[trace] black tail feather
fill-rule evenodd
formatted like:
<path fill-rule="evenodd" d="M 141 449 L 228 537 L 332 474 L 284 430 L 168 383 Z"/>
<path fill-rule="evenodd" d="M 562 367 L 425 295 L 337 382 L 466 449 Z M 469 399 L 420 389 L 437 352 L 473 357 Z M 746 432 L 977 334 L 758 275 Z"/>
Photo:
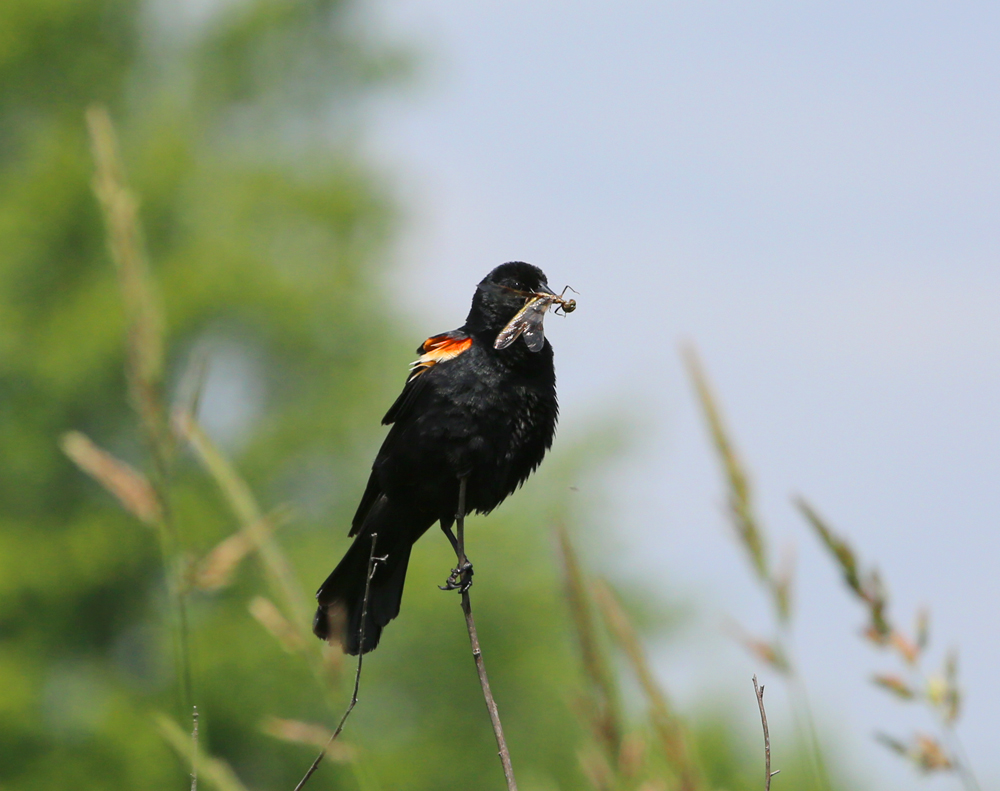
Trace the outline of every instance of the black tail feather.
<path fill-rule="evenodd" d="M 383 627 L 398 616 L 412 544 L 434 522 L 423 519 L 420 524 L 414 524 L 412 514 L 396 513 L 383 495 L 372 510 L 350 548 L 316 594 L 319 604 L 313 623 L 313 632 L 326 641 L 339 640 L 348 654 L 367 653 L 377 647 Z M 362 646 L 360 632 L 368 567 L 373 533 L 377 533 L 375 552 L 377 559 L 370 585 Z"/>

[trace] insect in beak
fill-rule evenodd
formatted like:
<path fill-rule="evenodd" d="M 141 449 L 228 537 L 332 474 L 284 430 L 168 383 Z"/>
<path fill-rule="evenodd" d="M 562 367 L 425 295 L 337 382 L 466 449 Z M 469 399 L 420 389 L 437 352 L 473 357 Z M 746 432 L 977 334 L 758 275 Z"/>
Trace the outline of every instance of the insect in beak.
<path fill-rule="evenodd" d="M 526 344 L 532 352 L 539 352 L 544 346 L 543 320 L 546 313 L 553 304 L 566 315 L 576 309 L 576 300 L 565 300 L 562 295 L 557 295 L 544 284 L 544 290 L 526 293 L 526 303 L 497 336 L 493 347 L 499 350 L 506 348 L 523 335 Z"/>

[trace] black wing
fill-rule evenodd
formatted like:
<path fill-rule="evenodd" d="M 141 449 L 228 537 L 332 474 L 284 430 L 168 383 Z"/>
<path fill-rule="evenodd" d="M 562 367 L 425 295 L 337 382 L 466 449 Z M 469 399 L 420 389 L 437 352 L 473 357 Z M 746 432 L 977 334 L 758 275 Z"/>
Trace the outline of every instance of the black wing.
<path fill-rule="evenodd" d="M 471 347 L 473 340 L 462 331 L 454 331 L 428 338 L 416 351 L 421 356 L 412 364 L 410 373 L 402 391 L 382 419 L 382 425 L 392 424 L 404 417 L 418 398 L 419 393 L 425 388 L 430 378 L 422 376 L 435 365 L 454 358 Z M 361 529 L 368 514 L 383 492 L 374 466 L 366 488 L 353 519 L 350 536 L 356 535 Z M 383 456 L 391 442 L 394 431 L 390 431 L 376 459 L 376 467 L 379 458 Z"/>
<path fill-rule="evenodd" d="M 407 411 L 421 389 L 425 386 L 427 379 L 424 374 L 437 364 L 455 358 L 470 348 L 473 342 L 471 337 L 461 331 L 458 330 L 431 337 L 424 341 L 416 352 L 421 356 L 411 364 L 411 371 L 403 390 L 382 419 L 382 425 L 388 425 L 394 423 Z"/>

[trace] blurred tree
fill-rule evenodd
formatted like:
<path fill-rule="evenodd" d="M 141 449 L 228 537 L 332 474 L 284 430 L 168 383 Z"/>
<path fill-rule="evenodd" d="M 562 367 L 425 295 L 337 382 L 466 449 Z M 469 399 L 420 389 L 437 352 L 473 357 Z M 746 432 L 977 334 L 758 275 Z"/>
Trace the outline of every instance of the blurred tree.
<path fill-rule="evenodd" d="M 402 69 L 401 54 L 369 44 L 350 3 L 316 1 L 209 4 L 206 18 L 184 20 L 174 5 L 115 0 L 11 0 L 0 6 L 0 292 L 0 607 L 0 785 L 7 787 L 151 787 L 175 781 L 183 770 L 161 744 L 148 712 L 173 703 L 163 624 L 162 572 L 154 536 L 123 514 L 61 455 L 56 440 L 67 428 L 81 428 L 140 467 L 143 461 L 123 379 L 124 316 L 91 183 L 93 168 L 83 122 L 84 107 L 95 100 L 109 105 L 120 127 L 167 319 L 172 381 L 196 346 L 211 360 L 202 416 L 239 456 L 268 501 L 295 499 L 316 522 L 343 524 L 352 483 L 364 473 L 357 451 L 372 439 L 354 426 L 377 426 L 377 394 L 389 384 L 376 375 L 392 326 L 375 296 L 373 271 L 385 257 L 393 209 L 379 178 L 358 155 L 349 124 L 328 119 L 358 118 L 357 102 Z M 272 676 L 269 640 L 247 616 L 245 595 L 193 601 L 195 674 L 205 694 L 207 736 L 239 760 L 260 754 L 258 719 L 276 697 L 290 709 L 315 687 L 299 668 L 281 693 Z M 178 521 L 188 550 L 199 554 L 233 529 L 228 516 L 197 470 L 180 468 Z M 317 581 L 338 550 L 327 529 L 313 537 L 319 559 L 308 571 Z M 305 758 L 293 750 L 284 755 L 289 771 Z"/>

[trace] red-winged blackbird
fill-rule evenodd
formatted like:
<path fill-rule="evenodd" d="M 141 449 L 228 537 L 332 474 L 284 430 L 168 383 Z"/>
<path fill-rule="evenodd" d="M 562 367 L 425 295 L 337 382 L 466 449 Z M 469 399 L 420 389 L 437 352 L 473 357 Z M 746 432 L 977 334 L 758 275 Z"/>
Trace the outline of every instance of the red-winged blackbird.
<path fill-rule="evenodd" d="M 510 262 L 495 268 L 478 286 L 465 324 L 460 329 L 428 338 L 417 350 L 419 354 L 402 392 L 381 422 L 392 425 L 377 455 L 349 534 L 356 539 L 317 593 L 318 606 L 313 629 L 323 639 L 340 639 L 349 654 L 367 653 L 377 646 L 383 627 L 398 614 L 412 544 L 438 520 L 454 546 L 452 527 L 458 506 L 459 480 L 466 479 L 466 512 L 488 513 L 520 486 L 541 461 L 552 442 L 558 412 L 552 349 L 547 340 L 536 352 L 520 340 L 498 351 L 494 346 L 497 336 L 526 304 L 526 294 L 552 294 L 543 271 L 525 262 Z M 359 634 L 372 535 L 377 533 L 374 555 L 382 557 L 371 579 L 363 646 Z M 331 609 L 343 612 L 342 634 L 331 634 Z"/>

